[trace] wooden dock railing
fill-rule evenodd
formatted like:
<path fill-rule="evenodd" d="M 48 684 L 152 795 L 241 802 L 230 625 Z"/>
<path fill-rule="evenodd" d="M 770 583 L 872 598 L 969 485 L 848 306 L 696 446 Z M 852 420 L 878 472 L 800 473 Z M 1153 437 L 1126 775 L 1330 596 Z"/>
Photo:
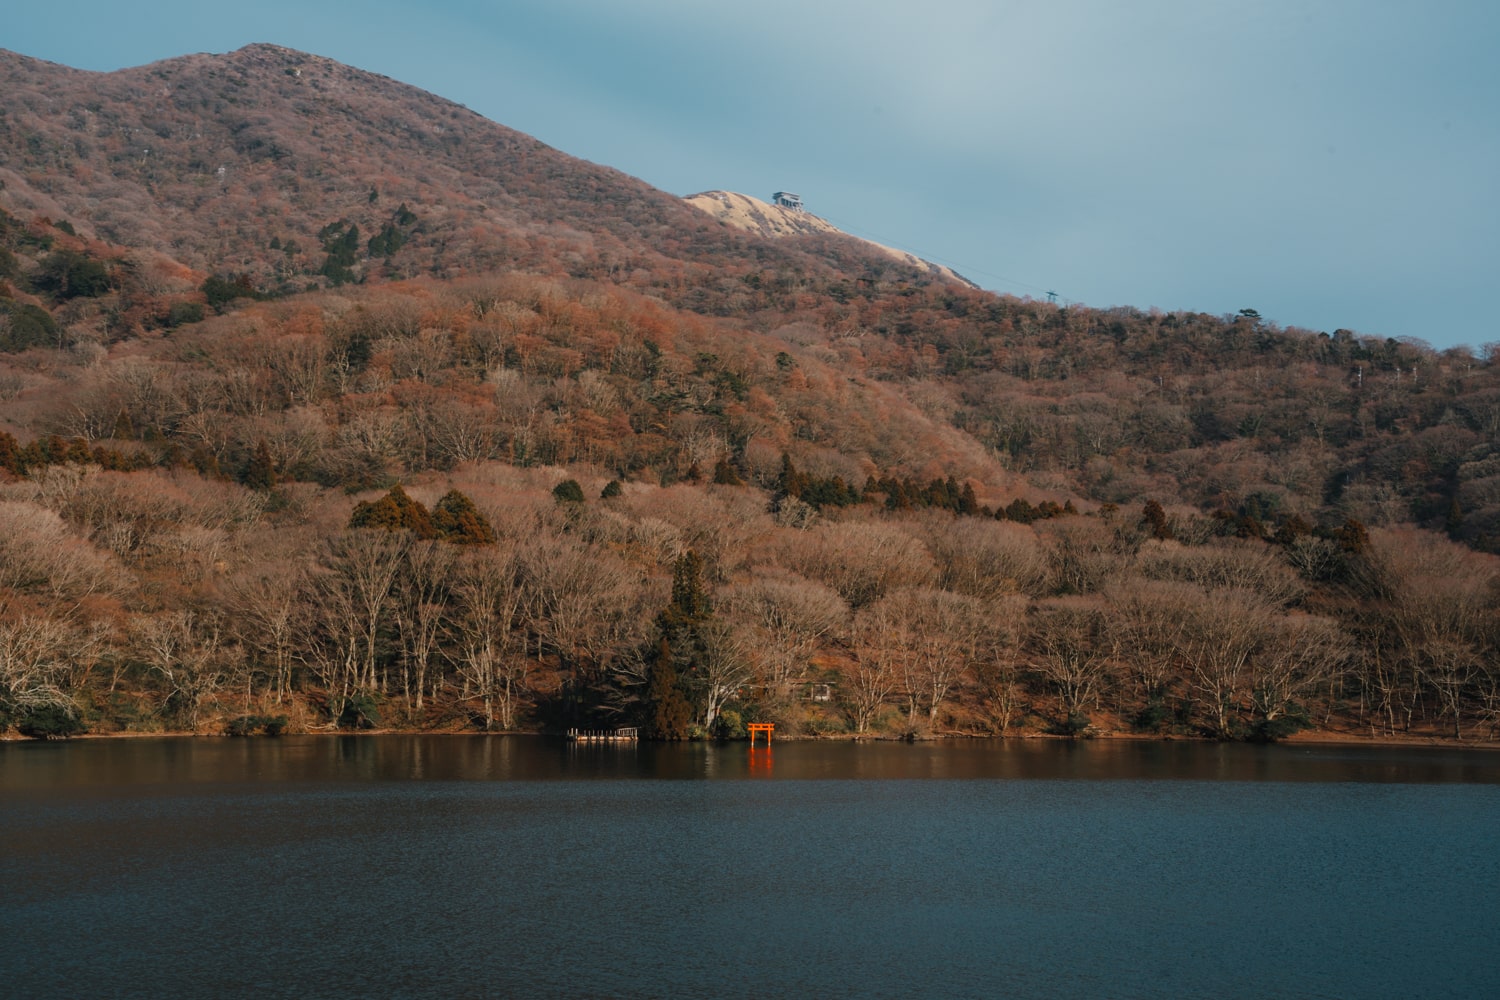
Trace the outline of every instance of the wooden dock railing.
<path fill-rule="evenodd" d="M 567 737 L 570 741 L 579 742 L 635 742 L 638 738 L 638 730 L 634 727 L 623 727 L 611 730 L 585 730 L 574 728 L 567 730 Z"/>

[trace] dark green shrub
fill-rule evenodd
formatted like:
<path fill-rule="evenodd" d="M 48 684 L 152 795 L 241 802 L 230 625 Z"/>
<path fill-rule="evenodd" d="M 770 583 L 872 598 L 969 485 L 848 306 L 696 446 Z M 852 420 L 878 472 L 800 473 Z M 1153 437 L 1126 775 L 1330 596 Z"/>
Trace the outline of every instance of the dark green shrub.
<path fill-rule="evenodd" d="M 336 720 L 339 727 L 349 729 L 371 729 L 380 725 L 380 716 L 378 698 L 373 692 L 358 692 L 345 699 Z"/>
<path fill-rule="evenodd" d="M 1132 728 L 1140 732 L 1156 733 L 1162 731 L 1173 719 L 1174 715 L 1171 708 L 1161 698 L 1153 698 L 1134 715 L 1131 720 Z"/>
<path fill-rule="evenodd" d="M 225 735 L 232 737 L 248 737 L 260 732 L 270 736 L 277 736 L 284 732 L 290 720 L 285 716 L 270 717 L 253 715 L 244 715 L 231 720 L 226 724 Z"/>
<path fill-rule="evenodd" d="M 557 485 L 552 492 L 555 500 L 560 503 L 584 503 L 585 497 L 581 486 L 576 480 L 567 479 Z"/>
<path fill-rule="evenodd" d="M 431 522 L 439 538 L 454 544 L 486 545 L 495 543 L 496 538 L 493 528 L 468 496 L 457 490 L 451 490 L 437 502 L 431 513 Z"/>
<path fill-rule="evenodd" d="M 0 302 L 0 316 L 9 315 L 9 322 L 0 327 L 0 352 L 20 352 L 32 347 L 42 346 L 59 347 L 59 333 L 57 325 L 49 313 L 35 305 L 10 302 Z"/>
<path fill-rule="evenodd" d="M 186 324 L 201 322 L 205 316 L 205 309 L 203 304 L 194 302 L 175 302 L 169 308 L 167 320 L 167 326 L 174 328 Z"/>
<path fill-rule="evenodd" d="M 246 737 L 252 735 L 260 727 L 261 721 L 259 717 L 246 715 L 235 718 L 226 723 L 225 735 L 232 737 Z"/>
<path fill-rule="evenodd" d="M 737 711 L 729 709 L 724 709 L 719 714 L 712 727 L 712 736 L 718 740 L 731 740 L 744 738 L 747 732 L 741 714 Z"/>
<path fill-rule="evenodd" d="M 1304 711 L 1296 709 L 1274 719 L 1261 719 L 1251 724 L 1244 737 L 1250 742 L 1261 743 L 1273 743 L 1306 729 L 1311 728 L 1312 724 Z"/>
<path fill-rule="evenodd" d="M 264 297 L 253 285 L 248 275 L 241 274 L 230 277 L 212 275 L 206 279 L 201 287 L 208 304 L 217 313 L 222 313 L 229 304 L 237 299 L 260 299 Z"/>
<path fill-rule="evenodd" d="M 1087 713 L 1075 712 L 1067 717 L 1054 723 L 1050 729 L 1051 733 L 1075 739 L 1085 737 L 1092 724 L 1091 719 Z"/>
<path fill-rule="evenodd" d="M 71 251 L 60 251 L 44 259 L 34 282 L 38 290 L 48 293 L 61 300 L 83 297 L 98 297 L 111 291 L 111 281 L 109 272 L 103 263 Z"/>
<path fill-rule="evenodd" d="M 67 706 L 54 703 L 24 708 L 18 713 L 15 723 L 17 731 L 30 738 L 43 739 L 66 738 L 86 732 L 87 728 L 72 709 Z"/>

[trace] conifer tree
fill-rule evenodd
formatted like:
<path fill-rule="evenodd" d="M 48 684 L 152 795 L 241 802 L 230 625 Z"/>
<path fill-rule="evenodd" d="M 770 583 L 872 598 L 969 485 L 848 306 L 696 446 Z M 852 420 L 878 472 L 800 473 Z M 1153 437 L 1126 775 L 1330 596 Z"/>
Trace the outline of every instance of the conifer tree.
<path fill-rule="evenodd" d="M 0 468 L 18 477 L 23 475 L 24 469 L 21 451 L 14 437 L 7 432 L 0 431 Z"/>
<path fill-rule="evenodd" d="M 1152 538 L 1160 540 L 1168 540 L 1174 537 L 1173 533 L 1162 505 L 1157 500 L 1148 500 L 1143 509 L 1142 524 L 1148 528 Z"/>
<path fill-rule="evenodd" d="M 557 485 L 552 492 L 554 499 L 559 503 L 573 503 L 580 504 L 584 503 L 585 497 L 581 486 L 575 479 L 567 479 Z"/>
<path fill-rule="evenodd" d="M 258 441 L 246 465 L 243 477 L 244 485 L 252 489 L 263 491 L 269 490 L 275 485 L 274 464 L 266 441 L 262 439 Z"/>
<path fill-rule="evenodd" d="M 474 504 L 472 500 L 460 491 L 453 489 L 444 495 L 433 508 L 430 520 L 438 538 L 454 544 L 467 545 L 486 545 L 495 543 L 496 537 L 493 528 Z"/>
<path fill-rule="evenodd" d="M 428 511 L 421 503 L 409 497 L 398 483 L 385 496 L 375 502 L 365 501 L 356 506 L 348 523 L 349 528 L 377 528 L 389 531 L 410 531 L 419 538 L 430 539 L 437 535 Z"/>
<path fill-rule="evenodd" d="M 731 464 L 726 459 L 719 459 L 715 466 L 712 479 L 713 483 L 720 485 L 739 486 L 745 485 L 743 480 Z"/>
<path fill-rule="evenodd" d="M 658 643 L 650 674 L 647 699 L 650 713 L 649 732 L 652 737 L 659 740 L 681 740 L 687 738 L 691 715 L 691 708 L 679 685 L 671 645 L 664 635 Z"/>
<path fill-rule="evenodd" d="M 658 617 L 659 643 L 651 681 L 653 692 L 649 695 L 654 719 L 661 715 L 661 700 L 665 695 L 667 681 L 663 679 L 658 685 L 657 672 L 670 671 L 670 683 L 681 699 L 685 713 L 684 728 L 693 715 L 693 706 L 685 692 L 693 689 L 701 672 L 706 651 L 705 628 L 712 618 L 712 607 L 702 578 L 703 566 L 701 558 L 690 549 L 675 561 L 670 601 Z M 658 738 L 682 738 L 678 736 L 658 736 Z M 675 702 L 671 702 L 671 711 L 676 711 Z"/>

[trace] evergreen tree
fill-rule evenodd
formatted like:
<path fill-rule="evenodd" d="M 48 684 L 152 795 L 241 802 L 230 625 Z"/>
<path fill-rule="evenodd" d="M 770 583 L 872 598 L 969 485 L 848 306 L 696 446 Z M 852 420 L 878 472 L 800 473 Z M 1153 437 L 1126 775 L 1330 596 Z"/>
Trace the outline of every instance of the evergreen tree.
<path fill-rule="evenodd" d="M 1369 542 L 1368 531 L 1363 523 L 1353 518 L 1347 518 L 1343 524 L 1336 533 L 1336 538 L 1342 550 L 1347 553 L 1354 554 L 1362 553 L 1368 546 Z"/>
<path fill-rule="evenodd" d="M 15 438 L 7 432 L 0 431 L 0 468 L 18 477 L 24 474 L 25 467 L 22 458 L 22 452 Z"/>
<path fill-rule="evenodd" d="M 668 629 L 703 621 L 711 614 L 710 602 L 702 580 L 703 562 L 694 550 L 688 550 L 675 561 L 670 603 L 663 613 L 663 623 Z"/>
<path fill-rule="evenodd" d="M 1004 518 L 1021 524 L 1031 524 L 1039 518 L 1039 513 L 1025 498 L 1017 498 L 1004 508 L 1003 511 L 997 512 L 997 519 L 1003 514 Z"/>
<path fill-rule="evenodd" d="M 430 520 L 438 538 L 454 544 L 479 545 L 492 544 L 497 540 L 493 528 L 476 507 L 471 499 L 454 488 L 444 495 L 433 508 Z"/>
<path fill-rule="evenodd" d="M 715 464 L 712 480 L 714 484 L 733 486 L 744 486 L 744 482 L 732 465 L 726 459 L 721 459 Z"/>
<path fill-rule="evenodd" d="M 242 478 L 244 485 L 255 490 L 265 491 L 273 488 L 275 484 L 274 464 L 267 444 L 263 439 L 258 441 L 256 446 L 247 462 Z"/>
<path fill-rule="evenodd" d="M 960 515 L 969 516 L 976 515 L 980 509 L 976 494 L 971 483 L 965 482 L 959 495 L 957 511 Z"/>
<path fill-rule="evenodd" d="M 686 727 L 693 715 L 693 706 L 687 694 L 696 683 L 706 651 L 704 627 L 712 617 L 712 606 L 702 578 L 703 564 L 696 552 L 689 550 L 675 561 L 670 601 L 657 618 L 659 642 L 651 680 L 652 689 L 648 696 L 652 708 L 653 726 L 658 728 L 658 738 L 676 739 L 686 735 Z M 674 719 L 679 697 L 683 714 L 682 736 L 660 735 L 659 719 Z M 668 679 L 675 694 L 669 698 L 667 693 Z"/>
<path fill-rule="evenodd" d="M 552 492 L 554 499 L 559 503 L 575 503 L 580 504 L 584 503 L 585 497 L 581 486 L 575 479 L 567 479 L 557 485 Z"/>
<path fill-rule="evenodd" d="M 398 483 L 382 498 L 374 502 L 366 501 L 356 506 L 348 523 L 349 528 L 377 528 L 389 531 L 411 530 L 418 538 L 429 539 L 435 537 L 436 532 L 427 509 L 419 502 L 409 497 Z"/>
<path fill-rule="evenodd" d="M 805 478 L 796 468 L 789 455 L 783 451 L 781 458 L 781 469 L 778 482 L 778 493 L 784 496 L 801 497 L 805 487 Z"/>
<path fill-rule="evenodd" d="M 1144 507 L 1141 521 L 1142 525 L 1148 528 L 1152 538 L 1160 540 L 1171 540 L 1174 536 L 1165 512 L 1161 504 L 1154 499 L 1147 501 Z"/>
<path fill-rule="evenodd" d="M 673 649 L 664 635 L 658 643 L 650 674 L 647 699 L 650 714 L 648 729 L 651 737 L 660 740 L 681 740 L 687 738 L 691 717 L 691 708 L 679 685 L 673 662 Z"/>

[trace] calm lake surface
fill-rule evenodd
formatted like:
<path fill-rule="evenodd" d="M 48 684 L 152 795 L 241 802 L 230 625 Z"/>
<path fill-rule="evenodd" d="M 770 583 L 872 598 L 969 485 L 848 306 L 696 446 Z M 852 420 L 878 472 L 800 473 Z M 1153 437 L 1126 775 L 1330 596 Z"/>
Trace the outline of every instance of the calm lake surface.
<path fill-rule="evenodd" d="M 1500 752 L 1113 742 L 778 743 L 769 751 L 745 746 L 576 746 L 540 738 L 376 736 L 225 740 L 167 739 L 0 744 L 0 995 L 36 997 L 1488 997 L 1500 986 Z"/>

